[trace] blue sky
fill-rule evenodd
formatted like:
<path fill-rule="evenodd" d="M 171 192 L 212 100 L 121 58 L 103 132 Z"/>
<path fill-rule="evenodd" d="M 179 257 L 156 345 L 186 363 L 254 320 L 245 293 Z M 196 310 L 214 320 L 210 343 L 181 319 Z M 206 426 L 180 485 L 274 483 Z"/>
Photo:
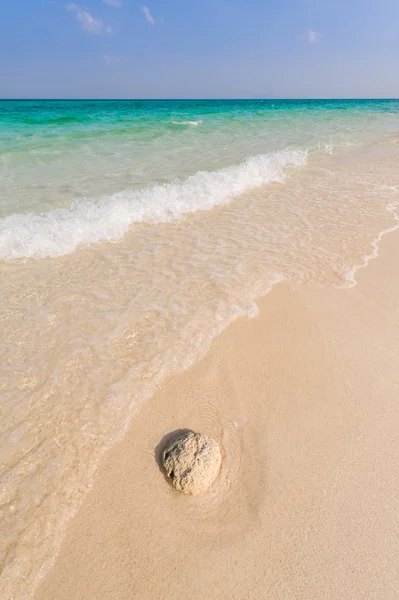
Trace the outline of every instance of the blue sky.
<path fill-rule="evenodd" d="M 239 97 L 399 97 L 399 0 L 143 0 L 143 4 L 127 0 L 0 0 L 0 97 L 182 98 Z"/>

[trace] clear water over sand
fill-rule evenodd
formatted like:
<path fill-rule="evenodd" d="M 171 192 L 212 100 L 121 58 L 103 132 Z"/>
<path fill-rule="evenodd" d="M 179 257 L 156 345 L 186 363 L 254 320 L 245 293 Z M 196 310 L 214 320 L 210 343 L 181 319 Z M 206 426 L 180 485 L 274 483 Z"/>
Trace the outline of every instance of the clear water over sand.
<path fill-rule="evenodd" d="M 281 279 L 342 287 L 354 285 L 356 269 L 376 254 L 379 234 L 397 226 L 399 101 L 258 102 L 34 102 L 0 102 L 0 151 L 1 403 L 0 408 L 2 477 L 0 499 L 2 575 L 0 581 L 1 597 L 28 598 L 38 575 L 51 565 L 68 521 L 86 492 L 102 454 L 123 432 L 136 404 L 150 395 L 168 373 L 185 368 L 205 352 L 214 336 L 238 316 L 256 314 L 255 299 Z"/>

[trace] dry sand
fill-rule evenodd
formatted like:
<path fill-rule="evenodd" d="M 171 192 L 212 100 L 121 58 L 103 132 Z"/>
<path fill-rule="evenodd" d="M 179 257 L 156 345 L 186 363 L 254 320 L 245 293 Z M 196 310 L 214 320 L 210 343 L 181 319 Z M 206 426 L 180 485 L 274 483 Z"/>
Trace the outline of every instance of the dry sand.
<path fill-rule="evenodd" d="M 71 522 L 57 563 L 40 587 L 35 600 L 171 600 L 179 598 L 211 599 L 398 600 L 399 588 L 399 233 L 384 237 L 379 258 L 357 273 L 358 287 L 346 291 L 280 285 L 259 302 L 260 316 L 252 320 L 239 319 L 215 341 L 205 358 L 184 373 L 170 378 L 153 398 L 139 406 L 126 437 L 105 456 L 93 486 L 78 514 Z M 202 497 L 185 497 L 171 488 L 157 465 L 164 435 L 181 427 L 203 432 L 219 441 L 224 452 L 222 471 L 213 487 Z"/>

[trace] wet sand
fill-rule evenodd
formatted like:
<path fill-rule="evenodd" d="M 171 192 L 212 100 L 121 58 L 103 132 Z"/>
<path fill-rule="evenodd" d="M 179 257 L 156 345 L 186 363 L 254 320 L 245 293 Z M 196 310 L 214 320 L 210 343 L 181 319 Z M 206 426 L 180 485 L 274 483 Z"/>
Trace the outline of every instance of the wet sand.
<path fill-rule="evenodd" d="M 38 589 L 35 600 L 173 600 L 183 596 L 198 599 L 398 600 L 399 580 L 399 233 L 384 236 L 379 257 L 357 273 L 358 286 L 345 290 L 279 284 L 259 302 L 260 314 L 256 319 L 239 319 L 215 340 L 205 358 L 183 373 L 169 378 L 155 395 L 138 407 L 125 438 L 104 456 L 93 486 L 76 516 L 68 525 L 67 535 L 55 565 Z M 216 483 L 204 497 L 187 498 L 174 491 L 161 473 L 157 460 L 165 436 L 184 427 L 216 437 L 223 449 L 223 467 Z"/>

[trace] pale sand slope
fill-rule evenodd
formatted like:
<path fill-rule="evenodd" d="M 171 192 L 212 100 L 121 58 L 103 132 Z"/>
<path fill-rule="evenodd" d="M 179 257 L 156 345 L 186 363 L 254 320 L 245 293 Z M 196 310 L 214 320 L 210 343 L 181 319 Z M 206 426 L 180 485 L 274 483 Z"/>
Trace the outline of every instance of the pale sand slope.
<path fill-rule="evenodd" d="M 125 438 L 104 459 L 93 488 L 71 525 L 56 565 L 39 589 L 36 600 L 132 600 L 212 599 L 399 600 L 399 234 L 385 236 L 379 258 L 358 273 L 359 286 L 350 290 L 294 288 L 281 284 L 259 302 L 261 317 L 237 321 L 215 341 L 206 358 L 183 374 L 170 379 L 152 399 L 142 404 Z M 216 437 L 224 448 L 224 465 L 216 486 L 203 498 L 182 497 L 167 484 L 154 459 L 154 449 L 166 433 L 185 427 Z"/>

